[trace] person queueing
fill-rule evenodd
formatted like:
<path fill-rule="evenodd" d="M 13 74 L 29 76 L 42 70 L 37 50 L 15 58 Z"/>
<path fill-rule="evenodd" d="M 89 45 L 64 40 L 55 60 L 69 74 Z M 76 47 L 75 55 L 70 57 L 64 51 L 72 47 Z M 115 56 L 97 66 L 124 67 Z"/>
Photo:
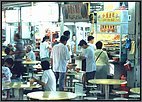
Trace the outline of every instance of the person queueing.
<path fill-rule="evenodd" d="M 50 63 L 47 61 L 42 61 L 41 64 L 43 72 L 42 76 L 42 80 L 39 80 L 33 77 L 30 81 L 31 83 L 36 82 L 37 82 L 37 83 L 42 85 L 44 89 L 42 90 L 47 91 L 56 91 L 56 79 L 54 74 L 51 68 L 50 67 Z"/>
<path fill-rule="evenodd" d="M 81 40 L 78 45 L 82 47 L 84 50 L 84 55 L 80 56 L 82 60 L 83 58 L 86 59 L 86 74 L 85 79 L 88 85 L 88 80 L 93 79 L 95 78 L 96 66 L 94 58 L 96 58 L 94 56 L 94 52 L 91 46 L 89 46 L 85 40 Z M 87 88 L 84 86 L 86 89 L 86 94 L 89 94 L 90 89 L 88 86 Z"/>
<path fill-rule="evenodd" d="M 53 69 L 54 72 L 56 77 L 56 83 L 57 83 L 59 79 L 59 91 L 64 91 L 65 82 L 67 67 L 67 62 L 70 58 L 70 56 L 67 46 L 66 48 L 66 44 L 68 40 L 68 38 L 66 36 L 62 35 L 60 39 L 60 43 L 54 46 L 51 53 L 51 62 Z"/>
<path fill-rule="evenodd" d="M 47 60 L 48 62 L 50 58 L 49 55 L 50 49 L 51 47 L 49 43 L 49 37 L 45 36 L 42 41 L 40 45 L 40 57 L 41 61 Z"/>

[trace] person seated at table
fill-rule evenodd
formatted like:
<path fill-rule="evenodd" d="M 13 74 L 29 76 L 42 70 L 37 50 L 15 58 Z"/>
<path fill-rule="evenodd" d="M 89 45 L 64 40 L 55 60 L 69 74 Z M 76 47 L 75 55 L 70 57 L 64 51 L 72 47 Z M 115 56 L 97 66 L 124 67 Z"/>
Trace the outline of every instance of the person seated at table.
<path fill-rule="evenodd" d="M 11 82 L 12 73 L 11 72 L 9 68 L 5 66 L 2 66 L 2 83 L 7 83 Z M 3 88 L 3 85 L 2 87 L 2 92 L 4 96 L 5 94 L 5 90 L 7 90 L 7 97 L 8 95 L 9 93 L 10 95 L 9 91 L 9 88 L 5 88 L 7 89 Z"/>
<path fill-rule="evenodd" d="M 4 63 L 6 67 L 7 66 L 9 68 L 12 73 L 12 78 L 11 76 L 12 81 L 20 81 L 20 76 L 23 74 L 19 72 L 23 72 L 23 67 L 22 69 L 22 67 L 19 68 L 15 67 L 15 66 L 14 62 L 12 58 L 7 58 Z M 20 71 L 18 70 L 22 70 L 22 71 Z"/>
<path fill-rule="evenodd" d="M 14 58 L 10 53 L 12 52 L 10 48 L 8 47 L 6 47 L 4 51 L 6 54 L 5 58 L 4 56 L 4 62 L 7 58 L 11 58 L 14 59 Z"/>
<path fill-rule="evenodd" d="M 56 91 L 56 79 L 54 74 L 52 70 L 51 68 L 50 70 L 50 63 L 47 61 L 42 61 L 41 64 L 43 71 L 42 80 L 39 80 L 33 77 L 30 81 L 31 83 L 36 82 L 39 84 L 41 84 L 43 86 L 44 90 L 49 91 Z"/>
<path fill-rule="evenodd" d="M 27 60 L 34 61 L 36 60 L 36 57 L 34 52 L 33 51 L 31 46 L 29 44 L 26 49 L 26 54 Z"/>

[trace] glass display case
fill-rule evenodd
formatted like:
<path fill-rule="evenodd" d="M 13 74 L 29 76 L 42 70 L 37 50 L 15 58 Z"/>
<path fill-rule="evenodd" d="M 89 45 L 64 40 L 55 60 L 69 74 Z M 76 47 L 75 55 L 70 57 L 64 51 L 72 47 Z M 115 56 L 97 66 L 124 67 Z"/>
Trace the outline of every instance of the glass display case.
<path fill-rule="evenodd" d="M 128 10 L 115 10 L 113 11 L 98 11 L 97 14 L 97 31 L 96 38 L 97 36 L 97 41 L 101 40 L 102 41 L 104 45 L 103 48 L 105 48 L 105 51 L 106 49 L 108 53 L 110 58 L 117 61 L 124 62 L 126 59 L 127 53 L 125 52 L 127 52 L 125 48 L 125 40 L 127 39 L 128 29 Z"/>

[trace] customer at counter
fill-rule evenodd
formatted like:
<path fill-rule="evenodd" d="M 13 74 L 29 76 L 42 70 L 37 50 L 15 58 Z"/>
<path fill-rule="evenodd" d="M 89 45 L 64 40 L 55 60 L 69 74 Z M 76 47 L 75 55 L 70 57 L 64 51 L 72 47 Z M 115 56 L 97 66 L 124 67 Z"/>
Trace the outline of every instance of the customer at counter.
<path fill-rule="evenodd" d="M 107 77 L 107 76 L 109 69 L 109 59 L 107 53 L 107 52 L 102 50 L 103 43 L 100 41 L 99 40 L 96 44 L 96 48 L 98 49 L 95 50 L 95 54 L 96 68 L 96 78 L 99 79 L 106 79 Z"/>
<path fill-rule="evenodd" d="M 94 58 L 94 52 L 91 46 L 87 44 L 85 40 L 81 40 L 78 45 L 82 47 L 82 48 L 86 50 L 84 50 L 84 55 L 82 56 L 81 57 L 85 59 L 86 59 L 86 81 L 88 85 L 88 80 L 93 79 L 94 79 L 96 70 L 95 58 L 94 60 L 95 56 Z M 88 94 L 90 90 L 90 88 L 87 88 L 86 94 Z"/>
<path fill-rule="evenodd" d="M 107 79 L 107 76 L 109 72 L 109 59 L 106 51 L 102 50 L 103 43 L 100 41 L 99 40 L 96 44 L 95 56 L 96 66 L 96 79 Z M 104 94 L 104 88 L 105 87 L 101 86 L 99 87 L 103 94 Z"/>
<path fill-rule="evenodd" d="M 59 91 L 64 91 L 65 79 L 66 78 L 67 62 L 70 58 L 70 56 L 67 46 L 66 48 L 66 44 L 68 40 L 68 38 L 66 36 L 62 35 L 60 39 L 60 43 L 54 46 L 51 53 L 51 62 L 53 69 L 54 72 L 56 77 L 56 83 L 57 83 L 59 79 Z"/>
<path fill-rule="evenodd" d="M 90 45 L 91 46 L 93 50 L 95 50 L 94 41 L 94 37 L 92 36 L 88 36 L 87 41 L 88 39 L 88 45 Z"/>

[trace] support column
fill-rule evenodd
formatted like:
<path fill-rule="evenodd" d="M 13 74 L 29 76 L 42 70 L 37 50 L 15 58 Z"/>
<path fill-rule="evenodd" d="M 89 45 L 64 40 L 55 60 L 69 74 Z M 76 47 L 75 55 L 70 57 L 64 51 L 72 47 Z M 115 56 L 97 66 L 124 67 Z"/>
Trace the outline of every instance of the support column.
<path fill-rule="evenodd" d="M 60 8 L 60 13 L 59 11 L 60 15 L 60 35 L 59 36 L 63 35 L 64 29 L 64 23 L 63 18 L 62 9 L 64 5 L 64 3 L 62 1 L 60 5 L 59 3 L 60 7 L 59 10 Z"/>

